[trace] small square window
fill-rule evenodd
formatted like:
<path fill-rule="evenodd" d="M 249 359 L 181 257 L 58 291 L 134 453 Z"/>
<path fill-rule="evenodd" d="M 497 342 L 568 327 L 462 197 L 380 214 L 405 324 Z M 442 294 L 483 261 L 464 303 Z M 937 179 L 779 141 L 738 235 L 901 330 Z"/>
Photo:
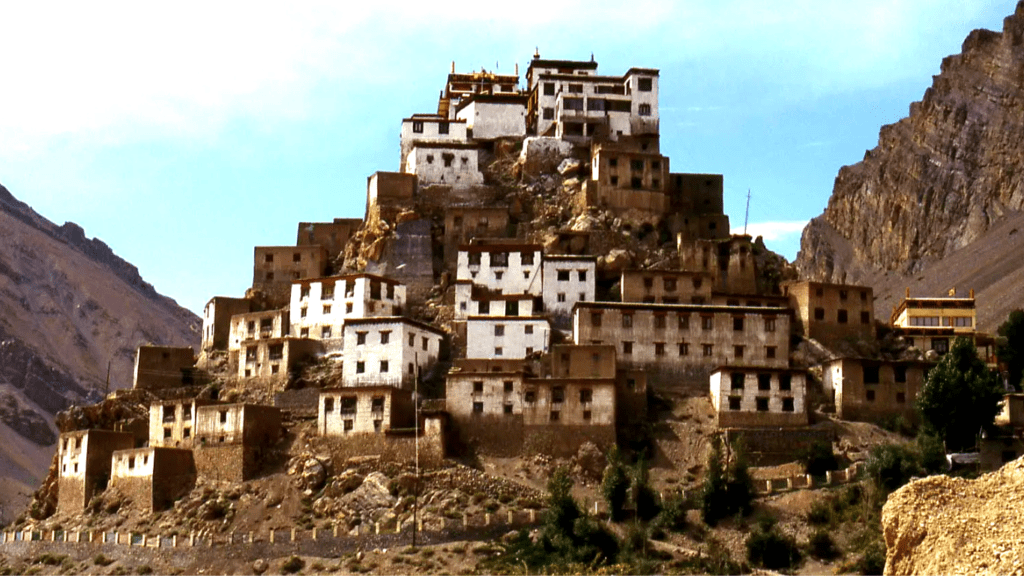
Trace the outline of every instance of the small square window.
<path fill-rule="evenodd" d="M 792 387 L 791 385 L 792 381 L 792 376 L 789 374 L 779 374 L 779 387 L 780 391 L 791 391 Z"/>
<path fill-rule="evenodd" d="M 760 412 L 767 412 L 769 409 L 769 398 L 759 397 L 755 399 L 756 410 Z"/>
<path fill-rule="evenodd" d="M 599 312 L 591 312 L 591 325 L 594 327 L 602 327 L 602 314 Z"/>
<path fill-rule="evenodd" d="M 824 320 L 825 316 L 825 312 L 823 308 L 818 307 L 814 309 L 814 319 L 817 320 Z"/>
<path fill-rule="evenodd" d="M 357 374 L 361 374 L 365 372 L 365 362 L 363 361 L 357 361 L 356 364 L 356 372 Z"/>
<path fill-rule="evenodd" d="M 736 390 L 740 390 L 744 389 L 745 374 L 741 372 L 735 372 L 730 374 L 730 385 L 731 389 Z"/>
<path fill-rule="evenodd" d="M 531 404 L 535 402 L 536 398 L 536 393 L 533 391 L 527 391 L 524 395 L 524 401 L 527 403 Z"/>
<path fill-rule="evenodd" d="M 866 393 L 866 400 L 872 403 L 875 399 L 875 390 L 867 390 Z"/>
<path fill-rule="evenodd" d="M 527 334 L 533 334 L 534 332 L 534 326 L 529 324 L 528 324 L 524 326 L 524 333 Z"/>
<path fill-rule="evenodd" d="M 494 355 L 497 356 L 502 356 L 503 354 L 503 347 L 495 347 L 495 350 Z"/>
<path fill-rule="evenodd" d="M 709 330 L 713 330 L 714 326 L 714 320 L 713 316 L 702 316 L 702 330 L 708 331 Z"/>
<path fill-rule="evenodd" d="M 896 402 L 900 404 L 904 404 L 906 401 L 906 396 L 905 392 L 897 392 L 896 395 Z"/>
<path fill-rule="evenodd" d="M 364 331 L 356 332 L 357 340 L 356 344 L 359 345 L 363 345 L 367 342 L 366 341 L 367 332 Z"/>
<path fill-rule="evenodd" d="M 387 373 L 389 370 L 389 361 L 385 360 L 381 360 L 383 361 L 380 361 L 380 373 Z"/>
<path fill-rule="evenodd" d="M 733 317 L 733 331 L 744 331 L 744 317 Z"/>
<path fill-rule="evenodd" d="M 713 356 L 714 353 L 713 348 L 713 344 L 708 344 L 704 343 L 706 344 L 702 344 L 702 350 L 703 356 L 708 357 Z"/>
<path fill-rule="evenodd" d="M 739 411 L 741 408 L 741 397 L 735 396 L 731 396 L 728 398 L 729 406 L 729 411 Z"/>
<path fill-rule="evenodd" d="M 505 330 L 505 326 L 500 324 L 494 326 L 494 335 L 498 337 L 503 336 L 504 336 Z"/>
<path fill-rule="evenodd" d="M 678 350 L 679 356 L 686 356 L 689 354 L 689 350 L 688 343 L 682 342 L 678 344 Z"/>
<path fill-rule="evenodd" d="M 655 342 L 655 356 L 665 356 L 665 343 L 661 342 Z"/>
<path fill-rule="evenodd" d="M 735 345 L 737 346 L 734 346 L 734 357 L 737 359 L 742 359 L 744 356 L 744 346 L 739 345 Z"/>
<path fill-rule="evenodd" d="M 621 322 L 622 328 L 633 328 L 633 318 L 632 314 L 623 314 L 621 317 Z"/>
<path fill-rule="evenodd" d="M 794 400 L 792 397 L 782 398 L 782 411 L 787 412 L 794 412 Z"/>
<path fill-rule="evenodd" d="M 554 410 L 550 412 L 550 421 L 558 421 L 559 419 L 559 412 Z"/>
<path fill-rule="evenodd" d="M 473 413 L 478 414 L 484 413 L 483 412 L 483 402 L 481 401 L 474 401 L 473 404 Z"/>
<path fill-rule="evenodd" d="M 344 431 L 347 432 L 352 431 L 354 428 L 354 420 L 350 419 L 345 419 L 344 422 Z"/>
<path fill-rule="evenodd" d="M 838 323 L 842 324 L 846 324 L 848 321 L 848 315 L 847 310 L 843 309 L 837 311 L 837 319 Z"/>
<path fill-rule="evenodd" d="M 623 354 L 628 355 L 632 354 L 633 346 L 633 342 L 629 341 L 623 341 L 622 344 Z"/>
<path fill-rule="evenodd" d="M 769 391 L 771 388 L 771 375 L 769 374 L 763 373 L 758 375 L 758 391 Z"/>
<path fill-rule="evenodd" d="M 506 415 L 512 415 L 513 413 L 513 405 L 511 404 L 504 404 L 503 407 L 503 413 Z"/>
<path fill-rule="evenodd" d="M 767 359 L 776 359 L 776 354 L 777 346 L 765 346 L 765 355 Z"/>

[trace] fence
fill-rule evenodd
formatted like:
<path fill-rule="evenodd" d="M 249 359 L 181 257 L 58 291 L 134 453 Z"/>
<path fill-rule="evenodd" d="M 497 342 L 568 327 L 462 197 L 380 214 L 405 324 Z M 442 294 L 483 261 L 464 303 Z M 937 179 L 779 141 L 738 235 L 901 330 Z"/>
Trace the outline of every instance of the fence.
<path fill-rule="evenodd" d="M 824 478 L 816 478 L 809 474 L 793 476 L 785 478 L 755 481 L 755 488 L 758 493 L 764 494 L 799 489 L 809 489 L 822 486 L 828 486 L 852 482 L 859 478 L 864 463 L 856 462 L 846 469 L 834 471 L 827 471 Z"/>
<path fill-rule="evenodd" d="M 204 531 L 182 535 L 152 534 L 132 532 L 37 530 L 32 529 L 0 532 L 0 545 L 20 543 L 57 543 L 150 548 L 190 548 L 241 545 L 260 543 L 272 545 L 291 545 L 303 548 L 314 548 L 319 546 L 355 545 L 367 540 L 378 540 L 382 537 L 403 535 L 411 536 L 413 525 L 411 518 L 403 521 L 364 523 L 350 530 L 337 525 L 327 529 L 272 529 L 268 531 L 232 532 L 220 534 Z M 424 543 L 445 541 L 460 538 L 478 539 L 537 524 L 544 511 L 531 509 L 501 513 L 465 514 L 459 519 L 437 518 L 424 522 L 422 518 L 416 520 L 416 528 Z"/>

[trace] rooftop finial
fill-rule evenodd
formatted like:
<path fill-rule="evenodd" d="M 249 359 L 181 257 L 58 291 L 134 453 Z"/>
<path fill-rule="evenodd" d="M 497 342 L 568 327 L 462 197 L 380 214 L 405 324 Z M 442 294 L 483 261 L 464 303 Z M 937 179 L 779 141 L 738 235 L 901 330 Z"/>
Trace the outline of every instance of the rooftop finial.
<path fill-rule="evenodd" d="M 455 61 L 453 60 L 451 64 L 451 73 L 455 74 Z"/>
<path fill-rule="evenodd" d="M 592 62 L 592 64 L 595 60 L 593 51 L 592 50 L 590 58 L 590 62 Z"/>
<path fill-rule="evenodd" d="M 540 57 L 539 51 L 539 47 L 535 47 L 535 52 L 533 58 L 535 59 L 539 59 Z"/>

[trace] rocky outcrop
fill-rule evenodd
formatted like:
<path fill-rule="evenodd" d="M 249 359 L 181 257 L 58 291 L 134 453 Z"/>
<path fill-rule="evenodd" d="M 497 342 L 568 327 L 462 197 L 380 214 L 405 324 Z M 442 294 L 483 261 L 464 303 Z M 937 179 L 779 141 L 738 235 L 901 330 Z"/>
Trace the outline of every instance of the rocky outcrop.
<path fill-rule="evenodd" d="M 881 129 L 877 148 L 867 151 L 862 162 L 840 169 L 826 210 L 805 227 L 796 264 L 802 276 L 825 281 L 865 282 L 872 274 L 915 275 L 983 237 L 998 222 L 1024 208 L 1024 152 L 1019 145 L 1024 137 L 1024 1 L 1012 16 L 1005 19 L 1002 33 L 976 29 L 964 41 L 961 54 L 947 57 L 921 101 L 911 104 L 909 117 Z"/>
<path fill-rule="evenodd" d="M 1024 572 L 1024 520 L 1018 512 L 1024 503 L 1024 459 L 1019 459 L 1004 466 L 1001 470 L 984 475 L 976 480 L 936 476 L 913 481 L 890 495 L 882 511 L 883 530 L 887 551 L 885 574 L 1019 574 Z"/>

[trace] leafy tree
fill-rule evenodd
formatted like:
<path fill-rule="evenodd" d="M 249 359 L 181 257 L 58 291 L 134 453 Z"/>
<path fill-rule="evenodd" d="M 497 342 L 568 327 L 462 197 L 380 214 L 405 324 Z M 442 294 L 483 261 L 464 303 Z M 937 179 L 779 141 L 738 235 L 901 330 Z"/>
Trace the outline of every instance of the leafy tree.
<path fill-rule="evenodd" d="M 983 426 L 990 426 L 999 410 L 999 405 L 1004 393 L 998 374 L 988 369 L 983 361 L 978 358 L 976 349 L 970 338 L 956 338 L 950 349 L 930 372 L 924 386 L 917 399 L 917 407 L 921 415 L 926 433 L 933 433 L 945 442 L 947 450 L 958 451 L 973 447 L 978 433 Z"/>
<path fill-rule="evenodd" d="M 795 567 L 801 562 L 801 553 L 793 537 L 783 533 L 779 530 L 774 519 L 770 517 L 763 517 L 756 528 L 751 532 L 746 541 L 748 559 L 752 564 L 773 570 L 788 569 Z"/>
<path fill-rule="evenodd" d="M 751 513 L 754 496 L 754 491 L 752 479 L 750 475 L 744 446 L 741 440 L 737 440 L 732 447 L 733 457 L 727 469 L 727 478 L 726 483 L 727 493 L 730 504 L 731 512 L 737 512 L 745 516 Z"/>
<path fill-rule="evenodd" d="M 913 476 L 921 475 L 921 468 L 917 454 L 908 447 L 898 444 L 885 444 L 873 447 L 867 460 L 867 472 L 874 484 L 884 496 L 906 484 Z"/>
<path fill-rule="evenodd" d="M 720 440 L 713 436 L 708 459 L 707 471 L 701 493 L 701 509 L 704 522 L 712 526 L 719 520 L 737 513 L 745 515 L 750 513 L 754 496 L 753 486 L 742 445 L 738 442 L 732 446 L 733 459 L 726 469 Z"/>
<path fill-rule="evenodd" d="M 825 475 L 827 471 L 837 470 L 840 465 L 834 453 L 831 442 L 827 441 L 817 441 L 801 452 L 800 459 L 804 465 L 805 469 L 805 473 L 814 476 L 821 476 Z"/>
<path fill-rule="evenodd" d="M 1008 369 L 1009 383 L 1020 390 L 1022 386 L 1022 377 L 1024 377 L 1024 310 L 1016 309 L 1011 312 L 1005 322 L 999 326 L 997 333 L 1006 339 L 1005 343 L 1001 343 L 997 348 L 997 355 L 1001 363 L 1005 363 Z"/>
<path fill-rule="evenodd" d="M 660 510 L 657 494 L 650 485 L 647 465 L 645 460 L 641 457 L 632 470 L 632 483 L 630 493 L 631 499 L 638 518 L 646 523 L 657 516 Z"/>
<path fill-rule="evenodd" d="M 927 473 L 934 474 L 945 472 L 948 467 L 944 448 L 940 439 L 936 436 L 922 433 L 918 436 L 916 441 L 918 450 L 920 454 L 920 462 L 921 466 Z"/>
<path fill-rule="evenodd" d="M 624 516 L 624 506 L 629 495 L 629 479 L 619 451 L 617 446 L 613 445 L 607 456 L 608 463 L 604 471 L 601 488 L 602 494 L 608 507 L 611 520 L 616 522 L 622 520 Z"/>

